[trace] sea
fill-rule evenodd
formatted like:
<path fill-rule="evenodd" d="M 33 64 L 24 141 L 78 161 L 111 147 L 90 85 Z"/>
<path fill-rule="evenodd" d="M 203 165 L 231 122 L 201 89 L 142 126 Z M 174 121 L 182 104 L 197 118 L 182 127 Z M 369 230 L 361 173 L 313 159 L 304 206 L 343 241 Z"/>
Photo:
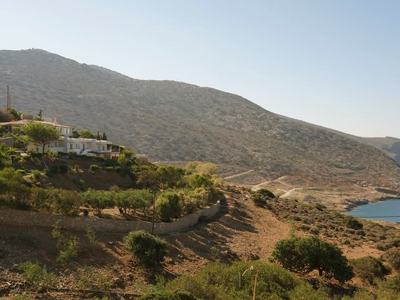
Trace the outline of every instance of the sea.
<path fill-rule="evenodd" d="M 345 214 L 353 216 L 366 219 L 379 220 L 390 222 L 400 223 L 400 199 L 390 199 L 382 201 L 358 206 Z"/>

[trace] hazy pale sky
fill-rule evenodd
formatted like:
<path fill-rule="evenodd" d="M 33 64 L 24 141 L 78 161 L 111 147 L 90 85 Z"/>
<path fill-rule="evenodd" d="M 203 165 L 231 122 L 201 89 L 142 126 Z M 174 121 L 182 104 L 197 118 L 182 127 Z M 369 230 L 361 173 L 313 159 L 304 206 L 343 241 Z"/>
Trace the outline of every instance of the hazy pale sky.
<path fill-rule="evenodd" d="M 311 0 L 82 0 L 0 0 L 1 22 L 0 49 L 15 49 L 40 48 L 84 63 L 102 66 L 139 79 L 177 80 L 202 86 L 207 86 L 238 94 L 273 112 L 361 136 L 400 136 L 400 0 L 337 0 L 333 1 Z"/>

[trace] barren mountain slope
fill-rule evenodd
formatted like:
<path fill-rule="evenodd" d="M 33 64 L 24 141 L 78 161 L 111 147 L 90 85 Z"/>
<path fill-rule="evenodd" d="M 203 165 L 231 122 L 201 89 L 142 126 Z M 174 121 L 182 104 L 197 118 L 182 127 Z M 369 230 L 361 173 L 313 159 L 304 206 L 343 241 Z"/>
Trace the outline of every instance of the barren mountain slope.
<path fill-rule="evenodd" d="M 387 137 L 361 137 L 349 134 L 328 128 L 322 126 L 316 125 L 306 122 L 282 116 L 283 118 L 302 124 L 308 125 L 317 128 L 330 131 L 331 132 L 354 140 L 361 143 L 371 146 L 375 147 L 381 150 L 386 154 L 393 159 L 400 165 L 400 139 L 398 138 L 386 136 Z"/>
<path fill-rule="evenodd" d="M 398 164 L 377 149 L 325 130 L 290 120 L 272 113 L 239 96 L 208 88 L 204 88 L 180 82 L 136 80 L 106 69 L 79 63 L 41 50 L 0 51 L 0 94 L 4 95 L 7 83 L 11 86 L 13 106 L 20 111 L 35 113 L 41 108 L 47 116 L 58 115 L 59 122 L 70 124 L 78 128 L 86 128 L 96 131 L 105 131 L 112 141 L 134 147 L 137 152 L 144 153 L 157 160 L 178 160 L 182 161 L 199 160 L 236 165 L 256 170 L 267 178 L 276 178 L 286 174 L 303 176 L 319 183 L 340 182 L 353 183 L 366 180 L 370 184 L 399 188 L 400 174 Z"/>

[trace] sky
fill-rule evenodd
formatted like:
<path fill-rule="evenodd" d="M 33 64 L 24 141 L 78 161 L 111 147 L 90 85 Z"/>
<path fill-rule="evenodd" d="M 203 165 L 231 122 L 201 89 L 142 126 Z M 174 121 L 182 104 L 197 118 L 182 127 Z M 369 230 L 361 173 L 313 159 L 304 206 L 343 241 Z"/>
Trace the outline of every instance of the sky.
<path fill-rule="evenodd" d="M 240 95 L 272 112 L 360 136 L 400 136 L 400 0 L 338 0 L 332 1 L 310 0 L 83 0 L 0 0 L 2 25 L 0 29 L 0 49 L 19 49 L 38 48 L 70 58 L 82 63 L 99 65 L 138 79 L 175 80 L 210 87 Z"/>

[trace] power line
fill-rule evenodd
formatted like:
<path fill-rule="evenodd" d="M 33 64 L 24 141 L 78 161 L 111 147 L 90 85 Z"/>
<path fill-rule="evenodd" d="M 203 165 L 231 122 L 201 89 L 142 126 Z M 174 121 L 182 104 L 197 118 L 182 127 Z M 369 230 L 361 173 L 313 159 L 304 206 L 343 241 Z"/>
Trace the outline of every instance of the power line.
<path fill-rule="evenodd" d="M 368 219 L 377 218 L 400 218 L 400 216 L 354 216 L 352 217 L 364 218 Z"/>

